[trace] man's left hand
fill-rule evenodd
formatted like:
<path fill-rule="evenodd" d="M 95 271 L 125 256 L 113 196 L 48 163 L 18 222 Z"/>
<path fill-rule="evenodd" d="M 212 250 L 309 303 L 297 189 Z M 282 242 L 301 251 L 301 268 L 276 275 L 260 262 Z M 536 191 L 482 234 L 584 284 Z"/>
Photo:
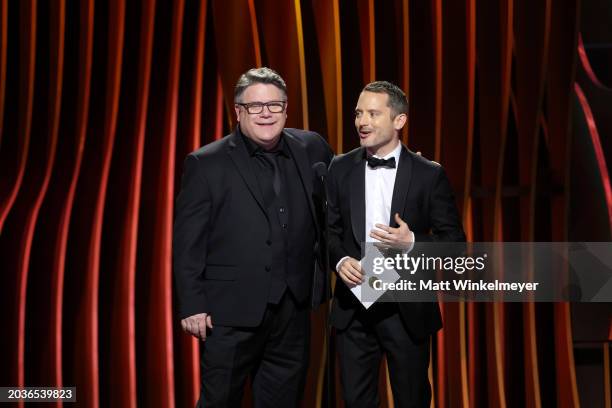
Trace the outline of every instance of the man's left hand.
<path fill-rule="evenodd" d="M 394 217 L 399 227 L 395 228 L 382 224 L 375 224 L 375 229 L 370 230 L 370 237 L 378 240 L 393 247 L 404 248 L 409 248 L 412 244 L 414 240 L 414 235 L 406 223 L 400 217 L 397 212 Z"/>

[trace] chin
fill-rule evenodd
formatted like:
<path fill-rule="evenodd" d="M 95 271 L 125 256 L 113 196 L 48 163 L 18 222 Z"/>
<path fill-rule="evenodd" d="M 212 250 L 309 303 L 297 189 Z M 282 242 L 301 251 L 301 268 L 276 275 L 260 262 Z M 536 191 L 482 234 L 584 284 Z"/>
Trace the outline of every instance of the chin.
<path fill-rule="evenodd" d="M 257 135 L 257 139 L 263 143 L 269 143 L 273 141 L 278 138 L 281 132 L 279 131 L 271 131 L 263 134 L 259 134 Z"/>
<path fill-rule="evenodd" d="M 363 147 L 370 148 L 374 147 L 376 143 L 374 141 L 367 139 L 360 139 L 360 145 Z"/>

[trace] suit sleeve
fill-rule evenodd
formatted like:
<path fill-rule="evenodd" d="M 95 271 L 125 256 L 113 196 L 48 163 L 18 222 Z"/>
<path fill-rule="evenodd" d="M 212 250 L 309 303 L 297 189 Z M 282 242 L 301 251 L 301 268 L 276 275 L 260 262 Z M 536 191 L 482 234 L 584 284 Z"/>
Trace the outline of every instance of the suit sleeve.
<path fill-rule="evenodd" d="M 429 215 L 431 230 L 431 234 L 415 233 L 415 242 L 439 241 L 446 242 L 463 242 L 466 240 L 460 217 L 458 213 L 452 188 L 444 170 L 442 167 L 438 167 L 435 174 L 430 192 Z"/>
<path fill-rule="evenodd" d="M 332 160 L 334 157 L 334 153 L 328 143 L 323 137 L 319 135 L 320 138 L 323 144 L 325 151 L 325 158 L 324 162 L 328 167 L 330 165 Z"/>
<path fill-rule="evenodd" d="M 173 252 L 174 274 L 178 300 L 180 318 L 182 319 L 199 313 L 203 313 L 208 311 L 203 278 L 207 254 L 207 241 L 211 212 L 211 197 L 208 185 L 204 177 L 200 174 L 199 163 L 197 157 L 190 155 L 185 159 L 180 191 L 176 201 L 175 214 Z"/>
<path fill-rule="evenodd" d="M 334 156 L 334 153 L 329 144 L 324 137 L 319 134 L 320 133 L 313 132 L 317 139 L 320 147 L 320 152 L 321 156 L 319 156 L 325 164 L 325 165 L 329 167 L 332 160 Z"/>
<path fill-rule="evenodd" d="M 329 212 L 328 216 L 329 228 L 329 234 L 330 268 L 334 271 L 336 271 L 336 266 L 340 259 L 347 255 L 347 253 L 342 244 L 342 238 L 344 227 L 339 206 L 340 201 L 337 177 L 338 177 L 337 171 L 334 167 L 334 161 L 332 160 L 329 171 L 328 194 L 328 206 Z"/>

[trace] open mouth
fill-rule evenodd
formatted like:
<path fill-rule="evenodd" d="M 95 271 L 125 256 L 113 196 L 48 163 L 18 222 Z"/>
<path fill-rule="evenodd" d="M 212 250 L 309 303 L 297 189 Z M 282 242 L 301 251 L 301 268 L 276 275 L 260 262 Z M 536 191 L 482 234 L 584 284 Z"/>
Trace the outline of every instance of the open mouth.
<path fill-rule="evenodd" d="M 372 130 L 368 129 L 360 129 L 359 131 L 359 135 L 361 139 L 367 138 L 372 132 L 373 134 Z"/>
<path fill-rule="evenodd" d="M 270 123 L 256 123 L 258 127 L 259 126 L 271 126 L 275 125 L 276 122 L 272 122 Z"/>

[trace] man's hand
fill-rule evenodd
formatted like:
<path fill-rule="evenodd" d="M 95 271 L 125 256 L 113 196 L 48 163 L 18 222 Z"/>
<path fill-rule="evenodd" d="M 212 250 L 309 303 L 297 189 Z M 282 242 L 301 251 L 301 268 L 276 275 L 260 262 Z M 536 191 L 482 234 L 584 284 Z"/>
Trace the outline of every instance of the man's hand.
<path fill-rule="evenodd" d="M 363 273 L 360 266 L 359 261 L 351 257 L 347 257 L 338 267 L 338 274 L 348 287 L 352 287 L 361 284 L 363 281 Z"/>
<path fill-rule="evenodd" d="M 369 236 L 392 247 L 401 248 L 409 248 L 413 241 L 413 234 L 406 223 L 401 219 L 398 213 L 395 214 L 395 219 L 398 224 L 398 228 L 394 228 L 381 224 L 375 224 L 376 229 L 372 229 Z"/>
<path fill-rule="evenodd" d="M 181 325 L 184 331 L 198 338 L 203 341 L 207 340 L 206 339 L 206 329 L 207 327 L 211 329 L 213 328 L 212 323 L 212 319 L 210 315 L 206 313 L 200 313 L 186 318 L 181 320 Z"/>

